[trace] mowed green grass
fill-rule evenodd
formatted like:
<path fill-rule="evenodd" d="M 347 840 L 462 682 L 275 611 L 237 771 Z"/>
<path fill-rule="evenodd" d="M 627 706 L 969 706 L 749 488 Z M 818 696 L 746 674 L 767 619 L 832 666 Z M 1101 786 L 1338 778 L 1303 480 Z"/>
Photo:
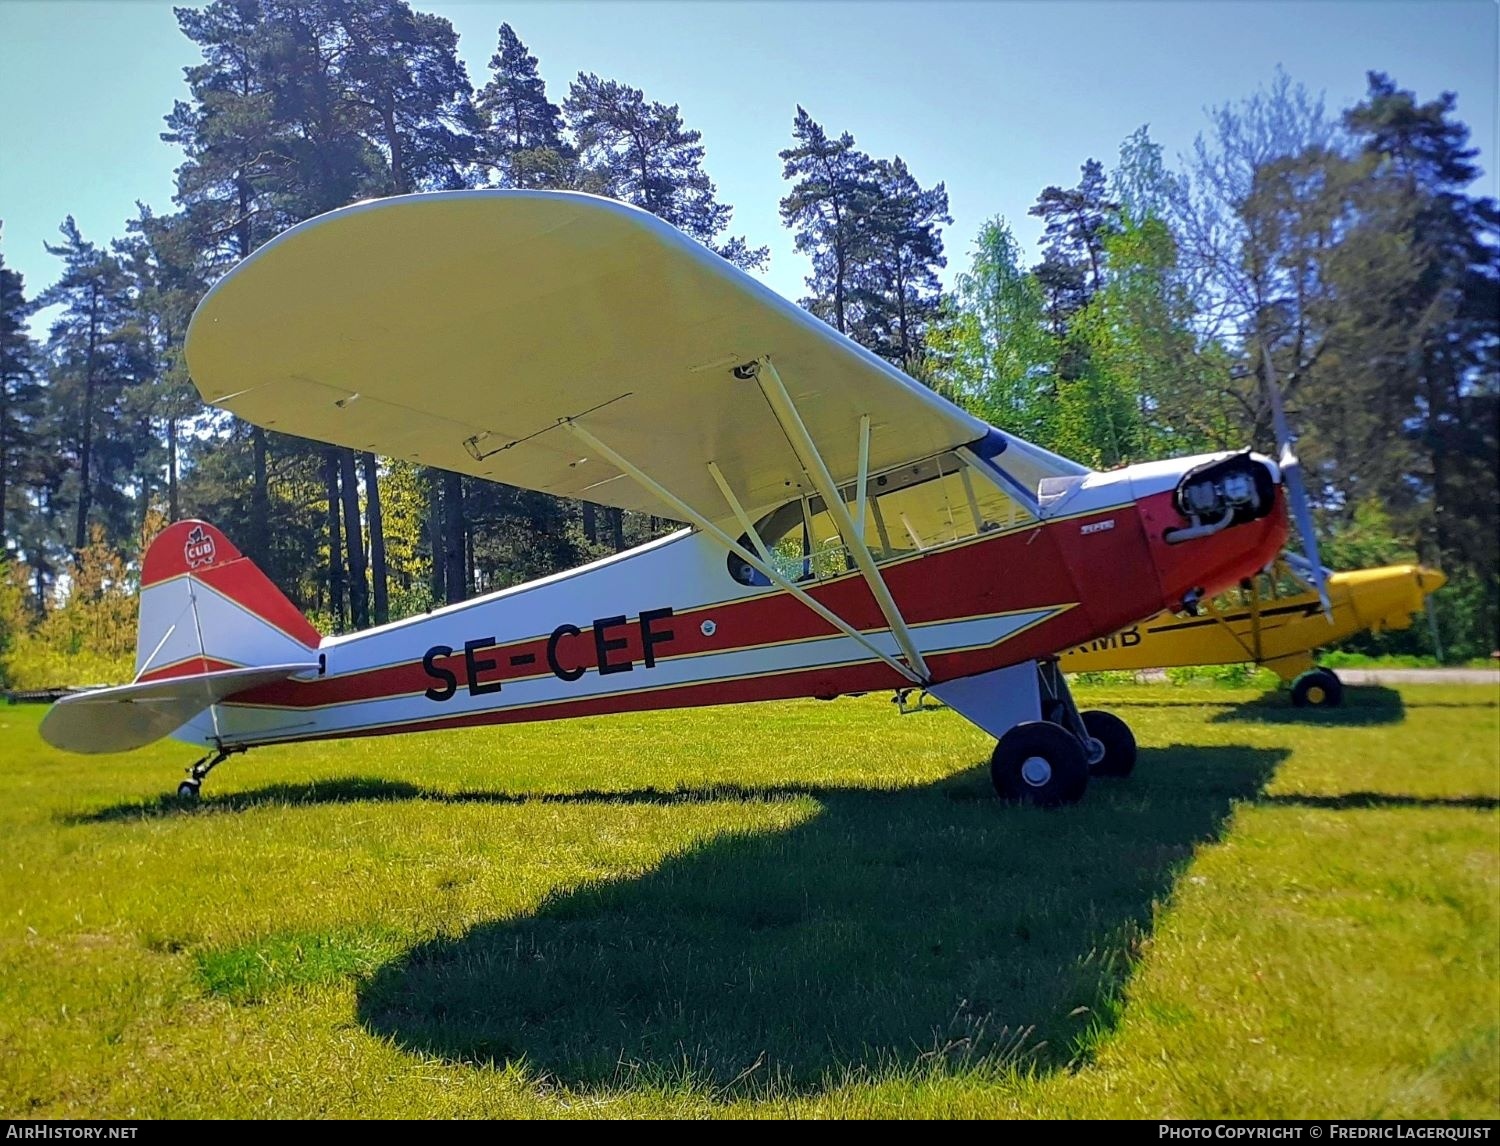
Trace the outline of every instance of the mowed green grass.
<path fill-rule="evenodd" d="M 199 807 L 166 798 L 192 753 L 173 743 L 119 758 L 64 757 L 38 740 L 39 707 L 0 707 L 0 1115 L 14 1116 L 584 1116 L 701 1115 L 1494 1117 L 1500 1114 L 1500 713 L 1494 688 L 1352 689 L 1340 714 L 1304 714 L 1250 692 L 1143 687 L 1082 694 L 1128 719 L 1144 748 L 1133 779 L 1094 782 L 1083 805 L 1048 813 L 992 800 L 984 767 L 991 742 L 949 711 L 899 717 L 883 697 L 751 706 L 259 750 L 212 774 Z"/>

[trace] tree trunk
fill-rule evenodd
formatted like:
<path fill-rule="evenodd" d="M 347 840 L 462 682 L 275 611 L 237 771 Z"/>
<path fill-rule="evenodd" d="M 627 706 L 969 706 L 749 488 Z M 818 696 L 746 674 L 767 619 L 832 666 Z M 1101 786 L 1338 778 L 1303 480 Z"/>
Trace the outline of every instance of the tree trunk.
<path fill-rule="evenodd" d="M 87 541 L 87 521 L 91 503 L 92 481 L 92 443 L 96 356 L 98 335 L 97 306 L 97 288 L 91 298 L 89 336 L 85 375 L 85 386 L 80 443 L 80 481 L 75 528 L 75 550 L 82 550 Z"/>
<path fill-rule="evenodd" d="M 614 551 L 618 553 L 625 549 L 623 509 L 618 508 L 611 508 L 609 512 L 611 520 L 612 536 Z"/>
<path fill-rule="evenodd" d="M 168 454 L 168 510 L 169 524 L 180 519 L 179 475 L 178 428 L 177 418 L 169 418 L 167 422 Z"/>
<path fill-rule="evenodd" d="M 427 530 L 430 555 L 430 582 L 431 600 L 434 605 L 446 601 L 445 555 L 442 503 L 442 471 L 428 468 L 425 472 L 428 498 L 427 513 Z"/>
<path fill-rule="evenodd" d="M 340 526 L 340 505 L 338 451 L 332 447 L 324 450 L 324 473 L 327 508 L 329 560 L 329 606 L 336 632 L 343 632 L 346 626 L 344 605 L 345 591 L 342 532 Z"/>
<path fill-rule="evenodd" d="M 474 546 L 474 531 L 466 526 L 463 532 L 463 555 L 465 578 L 465 599 L 472 598 L 476 593 Z"/>
<path fill-rule="evenodd" d="M 465 521 L 463 488 L 461 474 L 445 472 L 443 476 L 443 518 L 445 579 L 448 604 L 457 603 L 465 599 L 466 586 L 465 553 Z"/>
<path fill-rule="evenodd" d="M 597 543 L 598 535 L 596 508 L 593 502 L 583 501 L 582 506 L 582 527 L 586 540 L 591 543 Z"/>
<path fill-rule="evenodd" d="M 9 423 L 9 395 L 3 377 L 0 377 L 0 554 L 4 554 L 8 549 L 8 538 L 6 509 L 8 498 L 9 445 L 6 431 Z M 3 360 L 4 348 L 0 344 L 0 360 Z"/>
<path fill-rule="evenodd" d="M 369 537 L 369 551 L 373 591 L 374 620 L 376 624 L 385 624 L 389 619 L 388 594 L 388 577 L 383 529 L 383 514 L 380 497 L 377 462 L 373 453 L 365 452 L 362 456 L 366 493 L 366 513 Z"/>
<path fill-rule="evenodd" d="M 407 179 L 403 143 L 395 123 L 394 103 L 388 97 L 381 111 L 389 151 L 393 187 L 395 194 L 406 194 L 410 189 Z"/>
<path fill-rule="evenodd" d="M 370 623 L 368 579 L 359 502 L 359 483 L 356 473 L 354 452 L 350 448 L 342 447 L 337 450 L 340 470 L 345 540 L 348 557 L 348 576 L 350 607 L 352 625 L 357 630 L 368 628 Z"/>
<path fill-rule="evenodd" d="M 264 567 L 270 566 L 270 519 L 267 470 L 267 441 L 265 431 L 256 425 L 252 430 L 253 475 L 251 503 L 249 550 L 252 560 Z"/>

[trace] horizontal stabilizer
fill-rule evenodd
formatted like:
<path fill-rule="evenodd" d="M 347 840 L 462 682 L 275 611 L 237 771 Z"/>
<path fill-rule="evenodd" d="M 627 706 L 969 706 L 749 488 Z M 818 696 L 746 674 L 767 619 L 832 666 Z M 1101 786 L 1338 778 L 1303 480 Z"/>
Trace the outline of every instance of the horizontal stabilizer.
<path fill-rule="evenodd" d="M 248 689 L 319 669 L 315 662 L 237 668 L 86 691 L 66 697 L 51 708 L 40 725 L 41 736 L 53 747 L 67 751 L 90 754 L 121 752 L 141 747 L 170 734 L 208 707 Z"/>

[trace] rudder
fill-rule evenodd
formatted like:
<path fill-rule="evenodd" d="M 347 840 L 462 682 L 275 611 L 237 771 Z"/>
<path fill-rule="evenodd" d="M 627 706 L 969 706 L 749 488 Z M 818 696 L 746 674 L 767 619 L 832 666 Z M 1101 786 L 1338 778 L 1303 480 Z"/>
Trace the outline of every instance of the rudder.
<path fill-rule="evenodd" d="M 216 528 L 205 522 L 187 519 L 167 527 L 148 547 L 142 567 L 135 674 L 140 683 L 232 669 L 314 660 L 322 636 L 280 590 Z"/>

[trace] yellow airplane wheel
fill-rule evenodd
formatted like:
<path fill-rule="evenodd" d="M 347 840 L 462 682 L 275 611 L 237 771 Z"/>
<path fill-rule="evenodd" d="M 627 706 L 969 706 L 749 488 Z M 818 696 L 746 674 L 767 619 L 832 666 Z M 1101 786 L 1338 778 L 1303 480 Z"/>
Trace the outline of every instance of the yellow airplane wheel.
<path fill-rule="evenodd" d="M 1338 707 L 1343 698 L 1343 685 L 1337 675 L 1330 670 L 1319 668 L 1303 674 L 1297 678 L 1292 687 L 1292 704 L 1297 707 Z"/>

